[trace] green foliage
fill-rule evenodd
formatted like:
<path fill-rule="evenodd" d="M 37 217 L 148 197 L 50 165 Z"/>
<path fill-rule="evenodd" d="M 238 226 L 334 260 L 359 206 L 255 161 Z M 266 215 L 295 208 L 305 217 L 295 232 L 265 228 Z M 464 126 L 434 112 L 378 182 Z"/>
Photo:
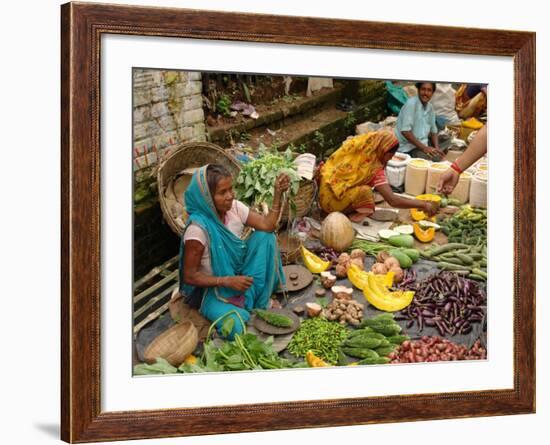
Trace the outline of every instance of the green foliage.
<path fill-rule="evenodd" d="M 354 113 L 353 112 L 349 112 L 344 121 L 344 124 L 345 128 L 349 130 L 349 129 L 353 127 L 356 122 L 356 118 Z"/>
<path fill-rule="evenodd" d="M 325 142 L 325 138 L 324 134 L 317 130 L 317 131 L 314 132 L 314 140 L 317 145 L 322 149 L 324 148 Z"/>
<path fill-rule="evenodd" d="M 155 363 L 151 365 L 145 363 L 139 364 L 134 366 L 134 375 L 145 375 L 168 374 L 172 374 L 177 373 L 178 369 L 173 366 L 167 361 L 164 358 L 158 357 Z"/>
<path fill-rule="evenodd" d="M 291 199 L 297 194 L 300 183 L 300 178 L 296 171 L 296 167 L 293 162 L 292 152 L 288 150 L 283 153 L 274 153 L 260 143 L 260 152 L 258 158 L 243 165 L 241 170 L 235 181 L 235 190 L 237 199 L 251 206 L 257 206 L 262 203 L 266 203 L 270 207 L 272 203 L 275 183 L 277 176 L 281 173 L 286 173 L 290 178 L 290 183 L 289 196 Z"/>
<path fill-rule="evenodd" d="M 248 103 L 251 103 L 251 97 L 249 89 L 247 85 L 243 81 L 242 85 L 245 98 Z"/>
<path fill-rule="evenodd" d="M 235 324 L 235 320 L 233 318 L 229 317 L 224 320 L 224 321 L 221 328 L 221 335 L 225 337 L 229 336 L 233 329 Z"/>
<path fill-rule="evenodd" d="M 216 103 L 217 111 L 225 116 L 229 116 L 230 114 L 230 110 L 231 100 L 228 95 L 224 94 L 220 98 Z"/>
<path fill-rule="evenodd" d="M 286 95 L 282 97 L 282 100 L 287 103 L 291 103 L 298 100 L 302 98 L 303 97 L 297 94 L 293 94 L 291 95 Z"/>
<path fill-rule="evenodd" d="M 225 341 L 220 347 L 216 347 L 211 341 L 205 342 L 203 354 L 195 365 L 184 364 L 177 369 L 181 372 L 230 371 L 247 370 L 274 369 L 301 367 L 301 363 L 295 364 L 288 360 L 280 357 L 274 350 L 272 346 L 273 342 L 273 337 L 269 337 L 265 342 L 261 341 L 257 336 L 251 333 L 247 333 L 243 335 L 236 334 L 233 341 Z"/>
<path fill-rule="evenodd" d="M 304 144 L 304 143 L 297 146 L 296 146 L 292 143 L 291 142 L 288 146 L 288 149 L 295 153 L 297 153 L 301 154 L 306 153 L 308 148 L 306 144 Z"/>

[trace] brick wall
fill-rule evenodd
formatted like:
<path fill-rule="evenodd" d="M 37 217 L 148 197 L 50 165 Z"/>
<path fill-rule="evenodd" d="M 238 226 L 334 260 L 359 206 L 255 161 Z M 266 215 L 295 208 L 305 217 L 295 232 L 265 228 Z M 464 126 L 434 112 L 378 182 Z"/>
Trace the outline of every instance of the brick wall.
<path fill-rule="evenodd" d="M 202 81 L 200 72 L 190 72 L 144 69 L 133 69 L 133 147 L 134 167 L 135 171 L 151 168 L 169 154 L 171 150 L 179 144 L 190 141 L 205 141 L 206 137 L 202 98 Z M 139 181 L 143 175 L 137 175 L 135 180 Z"/>
<path fill-rule="evenodd" d="M 145 69 L 134 69 L 133 74 L 133 142 L 134 183 L 134 279 L 138 279 L 153 268 L 177 253 L 179 248 L 179 239 L 171 230 L 163 218 L 158 199 L 156 188 L 156 171 L 154 167 L 178 145 L 185 142 L 206 140 L 206 133 L 203 110 L 201 73 Z"/>

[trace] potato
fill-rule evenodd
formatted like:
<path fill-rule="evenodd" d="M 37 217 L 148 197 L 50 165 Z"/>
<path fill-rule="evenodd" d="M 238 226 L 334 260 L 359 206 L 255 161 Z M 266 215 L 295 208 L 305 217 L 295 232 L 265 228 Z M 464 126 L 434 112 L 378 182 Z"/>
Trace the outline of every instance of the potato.
<path fill-rule="evenodd" d="M 379 263 L 384 263 L 386 259 L 390 257 L 390 254 L 386 251 L 380 251 L 376 257 L 376 261 Z"/>
<path fill-rule="evenodd" d="M 364 259 L 359 257 L 354 257 L 356 258 L 352 258 L 350 261 L 351 264 L 355 264 L 357 266 L 362 270 L 364 270 Z"/>
<path fill-rule="evenodd" d="M 347 276 L 347 267 L 341 264 L 337 264 L 335 270 L 336 276 L 339 278 L 343 278 Z"/>
<path fill-rule="evenodd" d="M 396 268 L 391 268 L 389 271 L 394 273 L 394 277 L 393 279 L 395 283 L 399 283 L 403 280 L 404 274 L 403 270 L 399 267 L 394 267 Z"/>
<path fill-rule="evenodd" d="M 385 267 L 389 270 L 390 269 L 400 267 L 400 263 L 399 262 L 396 258 L 392 257 L 388 257 L 384 262 Z"/>
<path fill-rule="evenodd" d="M 385 265 L 385 264 L 380 263 L 376 263 L 372 266 L 371 271 L 375 274 L 386 274 L 387 272 L 387 268 Z"/>
<path fill-rule="evenodd" d="M 345 253 L 342 253 L 338 258 L 337 263 L 340 265 L 346 265 L 350 262 L 351 258 L 349 254 Z"/>
<path fill-rule="evenodd" d="M 366 254 L 363 250 L 359 249 L 353 249 L 350 255 L 351 260 L 352 259 L 359 258 L 362 260 L 364 260 L 366 256 Z"/>

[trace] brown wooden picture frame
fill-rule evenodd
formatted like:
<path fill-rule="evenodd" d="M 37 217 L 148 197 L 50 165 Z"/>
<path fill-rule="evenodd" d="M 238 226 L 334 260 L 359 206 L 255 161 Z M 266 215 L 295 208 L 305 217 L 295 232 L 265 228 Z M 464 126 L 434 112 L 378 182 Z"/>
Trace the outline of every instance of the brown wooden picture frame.
<path fill-rule="evenodd" d="M 535 413 L 535 34 L 530 32 L 461 28 L 344 20 L 95 4 L 68 3 L 61 6 L 61 111 L 62 178 L 61 311 L 62 344 L 61 357 L 61 438 L 69 443 L 273 430 L 448 418 Z M 104 34 L 177 37 L 273 43 L 505 56 L 513 57 L 515 77 L 515 134 L 514 217 L 514 389 L 359 398 L 161 410 L 118 412 L 102 412 L 100 401 L 100 230 L 100 112 L 100 38 Z"/>

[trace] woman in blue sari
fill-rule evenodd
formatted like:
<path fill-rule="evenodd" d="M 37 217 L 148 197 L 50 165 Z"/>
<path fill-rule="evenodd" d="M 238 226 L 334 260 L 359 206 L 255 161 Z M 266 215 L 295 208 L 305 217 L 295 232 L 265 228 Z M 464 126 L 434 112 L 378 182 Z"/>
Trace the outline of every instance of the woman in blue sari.
<path fill-rule="evenodd" d="M 181 243 L 179 269 L 180 291 L 186 301 L 192 306 L 200 308 L 201 314 L 212 322 L 230 312 L 234 322 L 229 338 L 243 331 L 242 322 L 246 323 L 250 317 L 250 311 L 256 308 L 268 308 L 271 296 L 284 279 L 280 254 L 277 248 L 275 231 L 281 204 L 281 194 L 289 188 L 289 176 L 280 174 L 276 182 L 272 207 L 267 215 L 261 215 L 234 198 L 231 174 L 221 165 L 212 164 L 199 168 L 195 173 L 185 193 L 186 210 L 189 215 Z M 254 232 L 245 240 L 240 239 L 245 226 L 255 228 Z M 219 330 L 224 319 L 216 324 Z"/>

